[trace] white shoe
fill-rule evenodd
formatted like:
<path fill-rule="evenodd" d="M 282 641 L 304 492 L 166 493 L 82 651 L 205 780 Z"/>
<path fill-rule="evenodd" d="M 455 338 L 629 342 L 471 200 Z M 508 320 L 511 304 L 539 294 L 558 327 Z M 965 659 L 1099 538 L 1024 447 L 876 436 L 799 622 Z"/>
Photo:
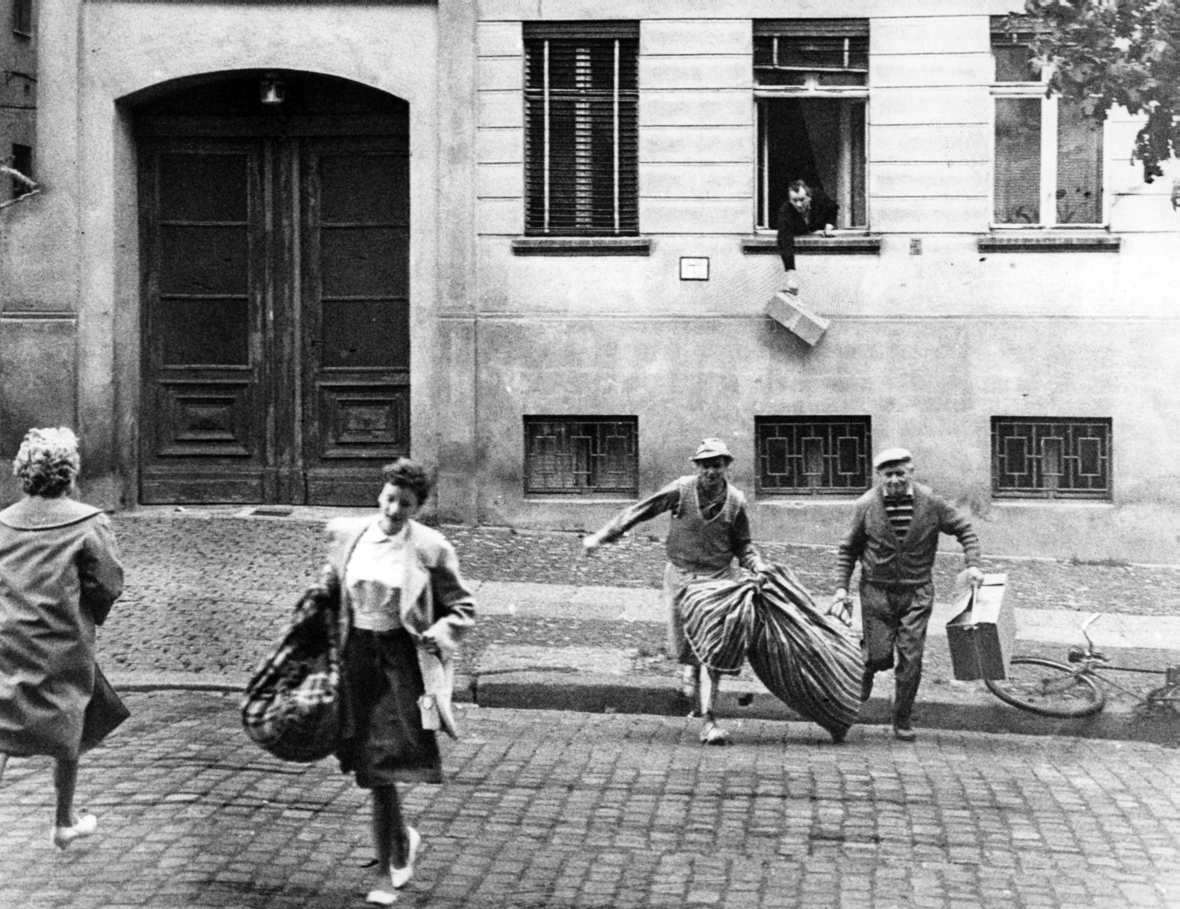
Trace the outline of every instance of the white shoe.
<path fill-rule="evenodd" d="M 421 842 L 421 838 L 418 832 L 412 827 L 407 827 L 408 835 L 408 852 L 406 865 L 402 868 L 396 868 L 391 865 L 390 872 L 393 888 L 402 888 L 413 876 L 414 864 Z"/>
<path fill-rule="evenodd" d="M 59 826 L 55 825 L 52 831 L 52 843 L 60 849 L 64 849 L 77 839 L 90 836 L 97 830 L 97 817 L 91 813 L 80 816 L 71 826 Z"/>
<path fill-rule="evenodd" d="M 368 904 L 387 906 L 394 904 L 397 899 L 397 894 L 392 892 L 381 889 L 373 889 L 367 895 L 365 901 Z"/>
<path fill-rule="evenodd" d="M 700 734 L 700 740 L 703 745 L 723 746 L 728 743 L 729 737 L 727 731 L 717 725 L 711 719 L 704 724 Z"/>

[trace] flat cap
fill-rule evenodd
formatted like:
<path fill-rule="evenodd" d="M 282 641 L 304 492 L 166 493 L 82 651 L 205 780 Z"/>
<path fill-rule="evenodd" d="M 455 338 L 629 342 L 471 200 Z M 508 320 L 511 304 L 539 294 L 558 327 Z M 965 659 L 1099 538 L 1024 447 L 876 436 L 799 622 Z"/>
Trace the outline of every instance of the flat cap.
<path fill-rule="evenodd" d="M 912 461 L 913 459 L 911 452 L 903 448 L 896 447 L 883 450 L 876 455 L 873 460 L 873 466 L 874 470 L 878 470 L 891 463 L 899 462 Z"/>
<path fill-rule="evenodd" d="M 734 460 L 724 441 L 718 438 L 706 438 L 701 443 L 693 457 L 689 460 L 696 461 L 717 457 L 722 457 L 731 462 Z"/>

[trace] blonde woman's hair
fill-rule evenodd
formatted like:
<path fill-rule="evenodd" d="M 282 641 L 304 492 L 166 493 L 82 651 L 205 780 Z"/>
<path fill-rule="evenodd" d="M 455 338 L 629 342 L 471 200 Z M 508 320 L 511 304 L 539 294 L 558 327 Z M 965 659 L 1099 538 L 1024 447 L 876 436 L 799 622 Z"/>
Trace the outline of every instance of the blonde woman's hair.
<path fill-rule="evenodd" d="M 25 494 L 52 498 L 60 496 L 70 489 L 80 469 L 79 442 L 73 431 L 66 427 L 29 429 L 13 462 L 13 474 L 20 479 Z"/>

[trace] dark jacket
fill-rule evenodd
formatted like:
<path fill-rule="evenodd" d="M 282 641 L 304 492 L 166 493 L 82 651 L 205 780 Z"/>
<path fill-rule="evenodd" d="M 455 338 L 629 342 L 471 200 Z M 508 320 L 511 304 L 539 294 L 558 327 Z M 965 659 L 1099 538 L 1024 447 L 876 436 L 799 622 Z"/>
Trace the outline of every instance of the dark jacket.
<path fill-rule="evenodd" d="M 978 538 L 967 517 L 946 500 L 936 495 L 927 487 L 913 482 L 914 507 L 912 523 L 904 537 L 899 539 L 887 517 L 882 486 L 875 487 L 857 500 L 850 527 L 838 548 L 837 588 L 847 589 L 856 561 L 861 560 L 861 582 L 888 588 L 913 588 L 931 582 L 940 533 L 956 536 L 963 548 L 967 567 L 980 567 L 980 546 Z"/>
<path fill-rule="evenodd" d="M 828 224 L 836 225 L 838 205 L 821 191 L 813 189 L 810 208 L 806 219 L 787 200 L 780 206 L 778 217 L 778 244 L 785 269 L 790 271 L 795 269 L 795 251 L 794 238 L 823 229 Z"/>

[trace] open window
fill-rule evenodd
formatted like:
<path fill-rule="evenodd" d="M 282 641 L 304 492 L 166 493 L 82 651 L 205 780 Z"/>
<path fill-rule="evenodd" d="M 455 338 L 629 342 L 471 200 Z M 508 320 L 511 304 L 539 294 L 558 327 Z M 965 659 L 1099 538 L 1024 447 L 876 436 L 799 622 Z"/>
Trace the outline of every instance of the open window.
<path fill-rule="evenodd" d="M 12 29 L 15 34 L 25 38 L 32 38 L 34 17 L 33 12 L 33 0 L 14 0 L 12 8 Z"/>
<path fill-rule="evenodd" d="M 777 214 L 791 181 L 801 178 L 833 199 L 839 206 L 838 228 L 866 228 L 866 107 L 868 95 L 868 19 L 794 19 L 754 21 L 754 70 L 758 147 L 756 227 L 768 230 L 777 229 Z"/>
<path fill-rule="evenodd" d="M 993 222 L 995 227 L 1101 225 L 1103 221 L 1102 125 L 1084 116 L 1080 106 L 1046 94 L 1047 73 L 1035 73 L 1031 64 L 1030 35 L 1004 28 L 1005 16 L 992 19 L 992 52 L 995 63 L 995 76 L 991 91 L 994 102 Z"/>

